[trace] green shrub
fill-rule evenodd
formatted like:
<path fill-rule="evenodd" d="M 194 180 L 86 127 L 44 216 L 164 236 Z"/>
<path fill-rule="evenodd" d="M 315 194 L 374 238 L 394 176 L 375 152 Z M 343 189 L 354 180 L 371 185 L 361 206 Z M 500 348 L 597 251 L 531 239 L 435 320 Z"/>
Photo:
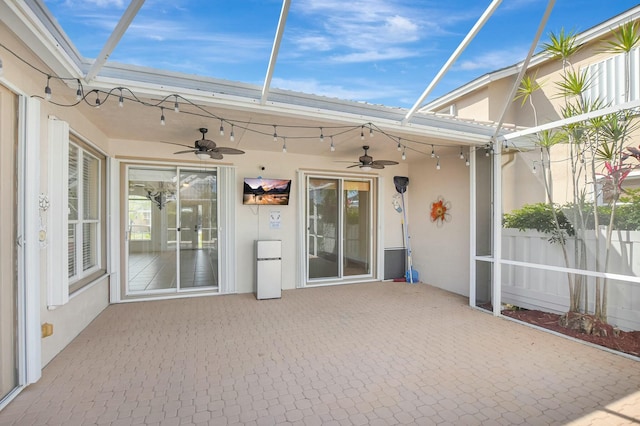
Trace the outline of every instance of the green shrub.
<path fill-rule="evenodd" d="M 503 217 L 503 228 L 514 228 L 522 231 L 528 229 L 534 229 L 540 232 L 552 234 L 556 232 L 556 227 L 554 221 L 552 209 L 551 205 L 544 203 L 537 203 L 524 206 L 520 209 L 515 210 L 510 213 L 505 213 Z M 569 235 L 575 235 L 573 227 L 566 217 L 564 212 L 560 207 L 554 206 L 559 223 L 560 229 L 564 231 Z"/>
<path fill-rule="evenodd" d="M 537 203 L 524 206 L 509 213 L 505 213 L 503 217 L 503 227 L 519 229 L 519 230 L 532 229 L 552 235 L 550 241 L 556 241 L 564 236 L 558 234 L 554 222 L 551 205 L 544 203 Z M 616 209 L 614 224 L 614 228 L 618 230 L 640 230 L 640 190 L 628 190 L 626 194 L 621 197 Z M 574 205 L 569 204 L 562 206 L 554 206 L 558 219 L 560 229 L 569 236 L 575 235 L 575 229 L 567 217 L 573 209 Z M 611 206 L 599 206 L 598 211 L 598 218 L 600 226 L 607 226 L 610 220 Z M 583 215 L 586 221 L 587 229 L 594 229 L 594 221 L 592 204 L 588 204 L 584 208 Z"/>

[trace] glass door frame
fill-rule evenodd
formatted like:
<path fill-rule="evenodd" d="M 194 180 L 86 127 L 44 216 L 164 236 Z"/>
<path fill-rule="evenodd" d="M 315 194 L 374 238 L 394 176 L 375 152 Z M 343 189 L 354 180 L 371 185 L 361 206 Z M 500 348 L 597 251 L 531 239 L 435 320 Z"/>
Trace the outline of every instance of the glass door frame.
<path fill-rule="evenodd" d="M 379 222 L 381 217 L 378 192 L 380 188 L 379 177 L 374 175 L 346 174 L 323 173 L 298 171 L 299 182 L 304 182 L 299 188 L 299 194 L 301 202 L 299 207 L 300 227 L 299 237 L 300 247 L 300 252 L 298 272 L 299 274 L 298 287 L 313 287 L 325 285 L 332 285 L 344 283 L 369 282 L 376 279 L 381 274 L 380 267 L 381 258 L 379 248 L 382 247 Z M 338 273 L 337 277 L 315 278 L 309 278 L 309 240 L 308 236 L 309 218 L 307 212 L 309 200 L 309 180 L 314 178 L 323 179 L 334 179 L 338 181 L 338 214 L 339 220 L 337 236 L 338 243 Z M 345 181 L 368 182 L 370 190 L 370 203 L 368 215 L 370 238 L 368 253 L 370 264 L 369 273 L 358 275 L 344 275 L 344 243 L 345 205 L 344 185 Z"/>
<path fill-rule="evenodd" d="M 180 184 L 181 173 L 185 171 L 204 172 L 213 173 L 216 177 L 216 190 L 218 194 L 220 190 L 219 173 L 219 167 L 213 166 L 200 167 L 200 166 L 159 163 L 135 162 L 124 162 L 120 164 L 122 184 L 121 189 L 121 221 L 122 225 L 120 235 L 122 243 L 122 249 L 120 258 L 121 266 L 121 295 L 119 300 L 136 300 L 142 298 L 155 298 L 195 292 L 220 293 L 221 289 L 220 283 L 215 286 L 189 287 L 181 288 L 180 283 L 180 251 L 181 237 L 179 229 L 181 203 L 180 198 Z M 131 291 L 129 287 L 129 223 L 128 219 L 129 211 L 129 177 L 131 169 L 139 169 L 175 172 L 176 188 L 176 217 L 174 226 L 169 228 L 176 231 L 175 254 L 175 273 L 176 285 L 165 289 L 159 289 L 139 291 Z M 219 196 L 216 202 L 216 240 L 220 243 L 220 205 Z M 219 275 L 221 265 L 221 259 L 218 255 L 216 268 Z"/>

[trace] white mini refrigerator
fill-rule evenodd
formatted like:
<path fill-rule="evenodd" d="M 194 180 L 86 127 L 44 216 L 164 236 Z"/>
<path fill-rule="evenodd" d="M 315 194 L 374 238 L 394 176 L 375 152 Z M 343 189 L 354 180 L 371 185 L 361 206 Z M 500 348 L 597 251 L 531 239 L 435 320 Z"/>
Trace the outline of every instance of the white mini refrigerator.
<path fill-rule="evenodd" d="M 281 260 L 281 240 L 256 240 L 256 299 L 272 299 L 281 297 L 281 281 L 282 277 Z"/>

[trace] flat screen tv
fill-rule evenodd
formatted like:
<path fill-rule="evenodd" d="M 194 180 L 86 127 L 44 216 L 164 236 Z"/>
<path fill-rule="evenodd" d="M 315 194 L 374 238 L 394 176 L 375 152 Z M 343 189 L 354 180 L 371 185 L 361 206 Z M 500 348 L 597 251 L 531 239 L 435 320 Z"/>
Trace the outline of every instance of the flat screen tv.
<path fill-rule="evenodd" d="M 248 205 L 288 205 L 291 185 L 291 180 L 285 179 L 248 178 L 244 178 L 243 197 L 243 204 Z"/>

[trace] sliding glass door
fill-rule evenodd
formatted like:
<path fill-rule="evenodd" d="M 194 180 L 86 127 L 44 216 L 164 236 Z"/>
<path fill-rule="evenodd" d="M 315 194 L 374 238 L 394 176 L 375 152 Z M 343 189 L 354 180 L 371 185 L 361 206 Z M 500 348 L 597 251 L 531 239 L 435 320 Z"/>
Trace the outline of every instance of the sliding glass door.
<path fill-rule="evenodd" d="M 306 208 L 307 278 L 310 282 L 317 281 L 338 280 L 348 278 L 372 276 L 373 238 L 373 224 L 372 183 L 371 179 L 350 179 L 335 177 L 322 177 L 306 176 Z"/>
<path fill-rule="evenodd" d="M 160 168 L 127 166 L 127 223 L 125 232 L 126 250 L 126 295 L 142 295 L 152 293 L 170 293 L 186 290 L 218 290 L 217 215 L 217 181 L 216 172 L 212 170 L 196 170 L 177 168 Z"/>

